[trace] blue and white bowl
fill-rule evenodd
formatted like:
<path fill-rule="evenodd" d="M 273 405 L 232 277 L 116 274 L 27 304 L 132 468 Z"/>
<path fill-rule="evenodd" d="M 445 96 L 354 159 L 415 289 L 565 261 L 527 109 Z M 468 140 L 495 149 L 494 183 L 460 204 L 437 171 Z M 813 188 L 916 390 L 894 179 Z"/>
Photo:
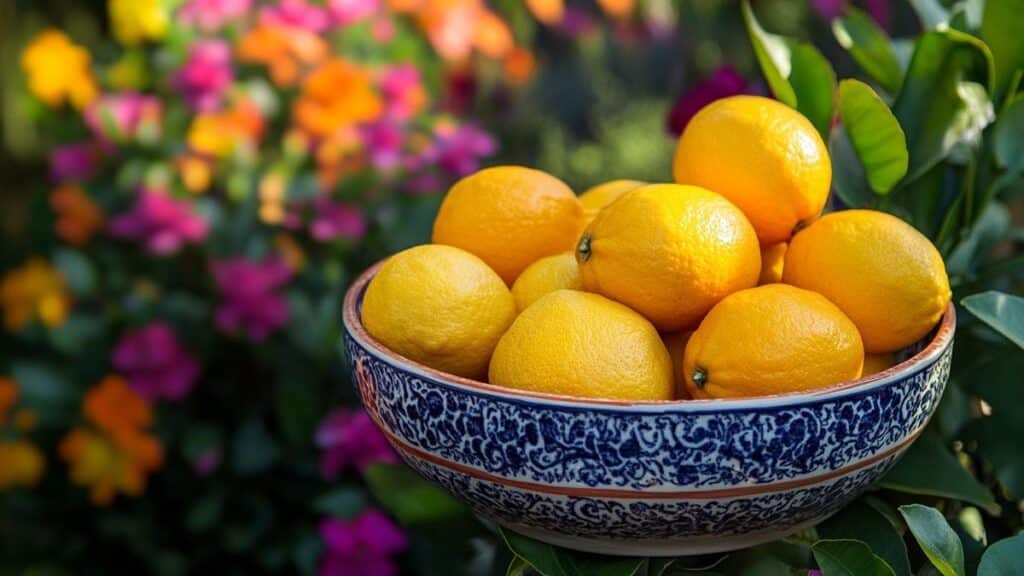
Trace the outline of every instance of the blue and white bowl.
<path fill-rule="evenodd" d="M 933 335 L 905 354 L 909 358 L 884 372 L 821 390 L 747 399 L 639 402 L 592 400 L 512 390 L 439 372 L 389 351 L 366 332 L 359 318 L 362 294 L 379 265 L 367 270 L 351 287 L 345 299 L 344 320 L 347 357 L 364 406 L 408 464 L 473 508 L 480 516 L 539 540 L 578 550 L 621 555 L 692 555 L 736 549 L 780 538 L 814 524 L 835 513 L 888 471 L 924 428 L 938 405 L 948 378 L 956 314 L 951 304 Z"/>

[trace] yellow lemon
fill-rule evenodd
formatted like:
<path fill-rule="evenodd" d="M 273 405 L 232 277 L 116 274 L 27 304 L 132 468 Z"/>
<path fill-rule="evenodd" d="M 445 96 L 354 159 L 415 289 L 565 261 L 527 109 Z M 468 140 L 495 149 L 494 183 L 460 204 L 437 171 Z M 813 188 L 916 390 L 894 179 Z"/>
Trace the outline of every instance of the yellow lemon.
<path fill-rule="evenodd" d="M 688 399 L 689 395 L 685 387 L 685 378 L 683 368 L 683 361 L 686 345 L 693 332 L 691 331 L 678 331 L 673 333 L 662 334 L 662 339 L 669 353 L 672 362 L 675 387 L 675 394 L 677 399 Z"/>
<path fill-rule="evenodd" d="M 862 376 L 867 376 L 887 370 L 896 364 L 894 354 L 890 353 L 884 353 L 882 354 L 866 354 L 865 357 Z"/>
<path fill-rule="evenodd" d="M 861 333 L 866 351 L 870 353 L 892 352 L 910 345 L 924 337 L 940 319 L 952 296 L 941 255 L 928 239 L 911 226 L 895 216 L 873 210 L 846 210 L 827 214 L 798 233 L 791 242 L 786 257 L 783 282 L 821 293 L 836 304 L 857 326 Z"/>
<path fill-rule="evenodd" d="M 760 242 L 767 245 L 788 240 L 798 225 L 811 219 L 821 212 L 828 198 L 832 169 L 827 147 L 810 121 L 795 110 L 775 100 L 757 96 L 735 96 L 715 101 L 702 109 L 691 119 L 679 141 L 673 163 L 674 178 L 678 183 L 702 186 L 721 194 L 738 206 L 747 216 L 757 232 Z"/>
<path fill-rule="evenodd" d="M 668 400 L 673 398 L 673 381 L 671 361 L 658 333 L 648 321 L 627 307 L 595 294 L 559 289 L 542 297 L 519 315 L 499 342 L 491 361 L 489 373 L 491 383 L 515 389 L 590 398 L 625 400 Z"/>
<path fill-rule="evenodd" d="M 482 170 L 460 180 L 447 192 L 433 226 L 433 242 L 462 248 L 478 256 L 494 269 L 509 286 L 528 265 L 540 258 L 572 250 L 584 222 L 583 207 L 571 189 L 559 179 L 541 171 L 518 166 L 500 166 Z"/>
<path fill-rule="evenodd" d="M 761 247 L 761 270 L 758 285 L 782 282 L 785 256 L 787 250 L 788 244 L 784 242 Z"/>
<path fill-rule="evenodd" d="M 628 192 L 599 213 L 582 235 L 576 251 L 585 289 L 623 303 L 645 316 L 661 331 L 667 332 L 694 327 L 714 304 L 732 292 L 756 285 L 760 271 L 760 250 L 754 230 L 740 210 L 721 196 L 699 187 L 670 184 L 655 184 L 641 187 Z"/>
<path fill-rule="evenodd" d="M 856 327 L 835 305 L 819 294 L 783 284 L 771 284 L 737 292 L 725 298 L 714 307 L 691 337 L 685 351 L 684 368 L 686 388 L 693 398 L 722 398 L 770 395 L 825 387 L 860 377 L 864 357 L 863 346 Z"/>
<path fill-rule="evenodd" d="M 477 257 L 463 250 L 443 245 L 424 245 L 408 249 L 392 256 L 386 261 L 368 285 L 362 304 L 362 321 L 366 330 L 386 347 L 401 355 L 436 369 L 468 378 L 482 378 L 486 373 L 491 354 L 499 339 L 515 318 L 515 305 L 511 293 L 499 276 Z"/>
<path fill-rule="evenodd" d="M 594 219 L 599 211 L 611 203 L 625 193 L 646 184 L 645 182 L 635 180 L 622 179 L 611 181 L 592 187 L 580 195 L 579 199 L 585 209 L 586 221 L 588 223 Z"/>
<path fill-rule="evenodd" d="M 511 289 L 518 312 L 522 311 L 539 298 L 548 293 L 561 289 L 582 290 L 582 282 L 578 265 L 572 252 L 567 252 L 562 254 L 543 258 L 530 265 L 516 280 Z"/>

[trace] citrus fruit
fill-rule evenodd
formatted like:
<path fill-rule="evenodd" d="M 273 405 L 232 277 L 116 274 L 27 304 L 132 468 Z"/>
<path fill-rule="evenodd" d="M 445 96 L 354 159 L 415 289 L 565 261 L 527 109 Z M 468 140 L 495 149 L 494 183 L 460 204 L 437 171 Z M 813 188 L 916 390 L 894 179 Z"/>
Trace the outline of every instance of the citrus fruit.
<path fill-rule="evenodd" d="M 951 298 L 950 287 L 941 255 L 928 239 L 911 226 L 895 216 L 873 210 L 847 210 L 827 214 L 799 232 L 790 243 L 783 274 L 783 282 L 821 293 L 838 306 L 857 326 L 861 333 L 866 351 L 870 353 L 892 352 L 910 345 L 924 337 L 942 316 Z"/>
<path fill-rule="evenodd" d="M 442 245 L 424 245 L 408 249 L 390 257 L 369 283 L 362 304 L 362 321 L 366 330 L 386 347 L 403 356 L 439 370 L 470 378 L 480 378 L 485 375 L 491 354 L 499 339 L 515 317 L 515 304 L 510 292 L 500 277 L 479 258 L 461 249 Z"/>
<path fill-rule="evenodd" d="M 819 388 L 860 377 L 864 356 L 862 342 L 854 323 L 822 295 L 784 284 L 770 284 L 737 292 L 725 298 L 711 310 L 691 337 L 685 351 L 684 368 L 686 389 L 693 398 L 722 398 L 760 396 Z"/>
<path fill-rule="evenodd" d="M 865 357 L 862 376 L 867 376 L 884 371 L 895 365 L 896 361 L 893 353 L 884 353 L 882 354 L 866 354 Z"/>
<path fill-rule="evenodd" d="M 542 257 L 572 250 L 583 224 L 583 208 L 571 189 L 559 179 L 540 171 L 518 166 L 501 166 L 481 170 L 458 181 L 448 192 L 433 225 L 433 242 L 461 248 L 475 254 L 496 271 L 509 286 L 530 263 Z"/>
<path fill-rule="evenodd" d="M 592 187 L 578 197 L 585 210 L 585 219 L 588 223 L 594 219 L 599 211 L 625 193 L 646 184 L 645 182 L 633 180 L 620 179 L 611 181 Z"/>
<path fill-rule="evenodd" d="M 668 400 L 673 398 L 673 381 L 671 361 L 658 333 L 648 321 L 627 307 L 596 294 L 559 289 L 542 297 L 518 316 L 498 344 L 491 361 L 489 375 L 491 383 L 516 389 L 581 397 L 624 400 Z"/>
<path fill-rule="evenodd" d="M 572 252 L 567 252 L 553 256 L 549 256 L 536 261 L 524 270 L 515 281 L 511 290 L 519 313 L 542 296 L 559 289 L 582 290 L 582 282 L 578 265 Z"/>
<path fill-rule="evenodd" d="M 782 280 L 785 256 L 788 245 L 784 242 L 778 243 L 761 247 L 761 270 L 758 284 L 761 285 L 781 282 Z"/>
<path fill-rule="evenodd" d="M 715 303 L 732 292 L 755 285 L 760 272 L 759 246 L 753 229 L 740 210 L 720 195 L 698 187 L 669 184 L 656 184 L 641 187 L 628 192 L 599 213 L 580 238 L 576 251 L 585 289 L 623 303 L 645 316 L 661 331 L 667 332 L 694 327 Z"/>
<path fill-rule="evenodd" d="M 686 346 L 693 331 L 677 331 L 669 333 L 662 334 L 662 339 L 669 353 L 672 364 L 675 387 L 675 397 L 678 399 L 685 399 L 690 398 L 685 387 L 685 379 L 683 369 L 683 359 Z"/>
<path fill-rule="evenodd" d="M 679 140 L 673 163 L 673 172 L 676 182 L 701 186 L 723 195 L 739 207 L 752 223 L 762 244 L 768 245 L 788 240 L 796 227 L 819 214 L 827 200 L 831 179 L 831 163 L 826 146 L 810 121 L 795 110 L 775 100 L 757 96 L 734 96 L 718 100 L 701 109 L 690 121 Z"/>

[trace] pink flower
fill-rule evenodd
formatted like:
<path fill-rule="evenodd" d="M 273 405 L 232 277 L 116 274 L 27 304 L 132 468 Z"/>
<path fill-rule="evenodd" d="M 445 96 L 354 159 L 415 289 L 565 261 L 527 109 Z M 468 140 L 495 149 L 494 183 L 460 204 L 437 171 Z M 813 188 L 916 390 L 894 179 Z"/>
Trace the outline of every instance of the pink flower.
<path fill-rule="evenodd" d="M 216 110 L 220 104 L 222 96 L 232 83 L 234 76 L 231 60 L 231 50 L 228 44 L 221 40 L 200 40 L 191 45 L 187 62 L 175 73 L 172 83 L 191 107 L 200 112 L 208 112 Z"/>
<path fill-rule="evenodd" d="M 386 115 L 394 119 L 403 121 L 411 118 L 421 111 L 426 105 L 427 95 L 424 87 L 419 69 L 412 64 L 401 64 L 386 69 L 381 75 L 379 87 L 385 99 Z"/>
<path fill-rule="evenodd" d="M 367 18 L 377 12 L 379 8 L 379 0 L 328 0 L 327 5 L 328 11 L 334 24 L 340 26 L 345 26 Z"/>
<path fill-rule="evenodd" d="M 55 147 L 50 153 L 49 162 L 51 179 L 55 182 L 82 181 L 87 180 L 95 174 L 97 167 L 98 151 L 92 143 L 81 143 Z"/>
<path fill-rule="evenodd" d="M 334 480 L 341 471 L 352 467 L 361 471 L 371 464 L 380 463 L 398 463 L 398 458 L 383 434 L 364 411 L 337 409 L 326 416 L 319 426 L 315 438 L 316 444 L 323 452 L 321 459 L 321 472 L 325 479 Z"/>
<path fill-rule="evenodd" d="M 291 271 L 285 262 L 277 260 L 258 262 L 242 259 L 219 261 L 213 265 L 213 273 L 222 301 L 215 313 L 215 324 L 221 330 L 228 333 L 244 333 L 250 338 L 257 341 L 265 340 L 269 335 L 287 323 L 290 317 L 287 300 L 277 291 L 291 279 Z"/>
<path fill-rule="evenodd" d="M 117 143 L 133 142 L 143 139 L 154 141 L 160 136 L 161 124 L 162 104 L 159 97 L 128 91 L 103 95 L 90 105 L 84 116 L 85 123 L 101 143 L 107 146 Z"/>
<path fill-rule="evenodd" d="M 112 361 L 117 370 L 123 374 L 133 390 L 149 400 L 162 399 L 178 400 L 185 397 L 192 389 L 199 375 L 199 363 L 178 341 L 172 328 L 164 322 L 153 322 L 137 330 L 125 332 L 113 351 Z"/>
<path fill-rule="evenodd" d="M 673 108 L 669 115 L 667 123 L 669 131 L 673 134 L 677 135 L 681 134 L 690 120 L 700 109 L 716 100 L 730 96 L 750 92 L 747 82 L 737 71 L 730 66 L 726 65 L 721 67 L 701 82 L 682 95 Z"/>
<path fill-rule="evenodd" d="M 178 200 L 161 191 L 144 189 L 140 193 L 134 207 L 130 210 L 115 217 L 109 224 L 108 231 L 113 237 L 142 241 L 149 252 L 162 255 L 174 253 L 187 243 L 198 243 L 205 239 L 208 229 L 206 221 L 194 212 L 191 204 L 185 200 Z"/>
<path fill-rule="evenodd" d="M 316 33 L 325 32 L 329 26 L 330 20 L 326 9 L 303 0 L 279 0 L 277 4 L 262 8 L 260 12 L 260 23 L 295 27 Z"/>
<path fill-rule="evenodd" d="M 813 569 L 809 570 L 807 576 L 822 576 L 822 575 L 821 571 Z"/>
<path fill-rule="evenodd" d="M 393 576 L 398 574 L 398 568 L 391 557 L 407 548 L 407 537 L 387 516 L 375 509 L 368 509 L 352 520 L 327 519 L 320 523 L 320 533 L 325 549 L 319 572 L 320 576 Z"/>
<path fill-rule="evenodd" d="M 379 170 L 386 171 L 393 169 L 399 165 L 402 159 L 403 130 L 396 125 L 386 121 L 365 126 L 361 132 L 364 144 L 369 154 L 371 164 Z"/>
<path fill-rule="evenodd" d="M 593 16 L 587 11 L 578 7 L 567 6 L 562 19 L 556 26 L 558 31 L 568 36 L 575 37 L 580 37 L 589 34 L 597 29 L 597 24 Z"/>
<path fill-rule="evenodd" d="M 195 25 L 207 32 L 215 32 L 228 23 L 240 19 L 251 9 L 251 0 L 189 0 L 179 9 L 178 16 L 183 23 L 190 25 Z"/>
<path fill-rule="evenodd" d="M 812 0 L 811 3 L 815 11 L 821 18 L 827 21 L 840 17 L 842 15 L 845 5 L 845 0 Z"/>
<path fill-rule="evenodd" d="M 363 214 L 359 206 L 334 201 L 324 195 L 313 200 L 314 217 L 310 225 L 310 233 L 315 240 L 326 242 L 341 238 L 357 240 L 365 236 L 367 225 Z"/>
<path fill-rule="evenodd" d="M 479 169 L 480 159 L 494 154 L 497 149 L 497 143 L 490 134 L 472 125 L 466 124 L 453 129 L 446 127 L 439 131 L 438 139 L 432 153 L 434 161 L 444 170 L 457 177 L 465 176 Z"/>
<path fill-rule="evenodd" d="M 864 0 L 867 10 L 880 26 L 888 30 L 891 23 L 891 9 L 890 0 Z"/>
<path fill-rule="evenodd" d="M 438 176 L 429 172 L 424 172 L 406 179 L 403 189 L 407 193 L 411 195 L 433 194 L 443 191 L 443 184 Z"/>

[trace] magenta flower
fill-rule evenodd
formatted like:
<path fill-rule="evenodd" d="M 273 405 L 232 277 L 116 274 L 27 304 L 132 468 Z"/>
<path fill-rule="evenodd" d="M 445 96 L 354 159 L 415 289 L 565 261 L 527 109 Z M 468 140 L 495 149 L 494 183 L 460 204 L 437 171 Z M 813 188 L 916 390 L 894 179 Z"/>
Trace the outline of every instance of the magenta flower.
<path fill-rule="evenodd" d="M 226 24 L 239 19 L 245 15 L 251 8 L 251 0 L 189 0 L 178 10 L 178 17 L 185 24 L 194 25 L 207 32 L 215 32 Z"/>
<path fill-rule="evenodd" d="M 840 17 L 842 14 L 846 3 L 845 0 L 812 0 L 811 4 L 819 17 L 827 21 Z"/>
<path fill-rule="evenodd" d="M 433 153 L 434 160 L 444 170 L 457 177 L 465 176 L 479 169 L 480 160 L 495 153 L 497 149 L 497 143 L 490 134 L 472 125 L 466 124 L 451 130 L 447 129 L 440 132 Z"/>
<path fill-rule="evenodd" d="M 358 22 L 367 18 L 377 12 L 379 8 L 379 0 L 328 0 L 327 5 L 328 11 L 334 24 L 338 26 L 344 26 Z"/>
<path fill-rule="evenodd" d="M 721 67 L 701 82 L 682 95 L 676 103 L 670 113 L 667 122 L 669 131 L 673 134 L 677 135 L 681 134 L 690 120 L 700 109 L 716 100 L 730 96 L 750 92 L 747 82 L 737 71 L 730 66 L 726 65 Z"/>
<path fill-rule="evenodd" d="M 128 91 L 103 95 L 99 98 L 85 111 L 84 118 L 86 124 L 101 143 L 108 146 L 117 143 L 133 142 L 141 140 L 154 141 L 159 138 L 161 127 L 162 104 L 159 97 Z"/>
<path fill-rule="evenodd" d="M 358 206 L 334 201 L 327 197 L 322 196 L 315 199 L 313 203 L 314 216 L 310 226 L 310 233 L 315 240 L 326 242 L 341 238 L 352 240 L 358 240 L 366 234 L 367 226 L 363 213 Z"/>
<path fill-rule="evenodd" d="M 95 174 L 97 167 L 98 151 L 92 143 L 80 143 L 55 147 L 50 151 L 49 162 L 51 179 L 55 182 L 82 181 L 87 180 Z"/>
<path fill-rule="evenodd" d="M 316 33 L 320 33 L 326 31 L 330 23 L 329 15 L 325 8 L 310 3 L 306 0 L 279 0 L 276 4 L 262 8 L 260 12 L 260 22 L 267 24 L 296 27 Z"/>
<path fill-rule="evenodd" d="M 146 249 L 154 254 L 165 255 L 177 252 L 184 244 L 201 242 L 206 237 L 208 230 L 207 222 L 193 211 L 192 204 L 185 200 L 178 200 L 161 191 L 144 189 L 140 192 L 135 205 L 132 209 L 113 218 L 108 227 L 109 234 L 118 238 L 142 241 Z"/>
<path fill-rule="evenodd" d="M 112 361 L 116 369 L 124 375 L 130 387 L 145 398 L 152 400 L 160 399 L 181 400 L 193 389 L 199 374 L 199 363 L 178 341 L 172 328 L 166 323 L 157 321 L 149 324 L 137 330 L 125 332 L 113 350 Z"/>
<path fill-rule="evenodd" d="M 259 262 L 242 259 L 219 261 L 213 265 L 213 273 L 222 301 L 215 313 L 215 324 L 222 331 L 234 334 L 243 333 L 253 340 L 263 341 L 272 333 L 287 323 L 290 317 L 288 303 L 279 291 L 291 278 L 291 270 L 283 261 L 271 260 Z"/>
<path fill-rule="evenodd" d="M 891 23 L 891 9 L 890 0 L 865 0 L 864 3 L 869 13 L 881 27 L 888 30 Z"/>
<path fill-rule="evenodd" d="M 368 509 L 352 520 L 326 519 L 320 525 L 320 535 L 325 548 L 319 572 L 319 576 L 394 576 L 398 574 L 398 568 L 392 557 L 401 552 L 408 546 L 405 534 L 387 516 L 375 509 Z"/>
<path fill-rule="evenodd" d="M 809 569 L 807 576 L 822 576 L 822 575 L 821 571 L 814 569 L 810 570 Z"/>
<path fill-rule="evenodd" d="M 315 439 L 317 445 L 323 452 L 320 463 L 322 476 L 328 480 L 335 480 L 341 471 L 351 468 L 361 471 L 371 464 L 380 463 L 398 463 L 397 455 L 387 441 L 384 435 L 376 426 L 365 411 L 337 409 L 326 416 L 319 425 Z"/>
<path fill-rule="evenodd" d="M 377 169 L 383 171 L 392 170 L 401 163 L 402 157 L 403 132 L 401 128 L 392 122 L 382 121 L 364 127 L 361 131 L 363 143 L 368 152 L 371 164 Z"/>
<path fill-rule="evenodd" d="M 594 17 L 587 10 L 577 7 L 571 6 L 567 6 L 561 21 L 557 23 L 556 29 L 563 34 L 573 37 L 580 37 L 589 34 L 597 29 L 597 24 Z"/>
<path fill-rule="evenodd" d="M 391 118 L 402 121 L 410 119 L 420 111 L 426 103 L 426 94 L 419 69 L 414 64 L 401 64 L 386 69 L 380 77 L 379 86 L 385 100 L 386 115 Z"/>
<path fill-rule="evenodd" d="M 222 40 L 201 40 L 192 44 L 187 62 L 174 75 L 172 83 L 192 108 L 200 112 L 209 112 L 217 109 L 225 92 L 230 86 L 234 77 L 234 73 L 231 62 L 231 50 L 228 44 Z"/>

